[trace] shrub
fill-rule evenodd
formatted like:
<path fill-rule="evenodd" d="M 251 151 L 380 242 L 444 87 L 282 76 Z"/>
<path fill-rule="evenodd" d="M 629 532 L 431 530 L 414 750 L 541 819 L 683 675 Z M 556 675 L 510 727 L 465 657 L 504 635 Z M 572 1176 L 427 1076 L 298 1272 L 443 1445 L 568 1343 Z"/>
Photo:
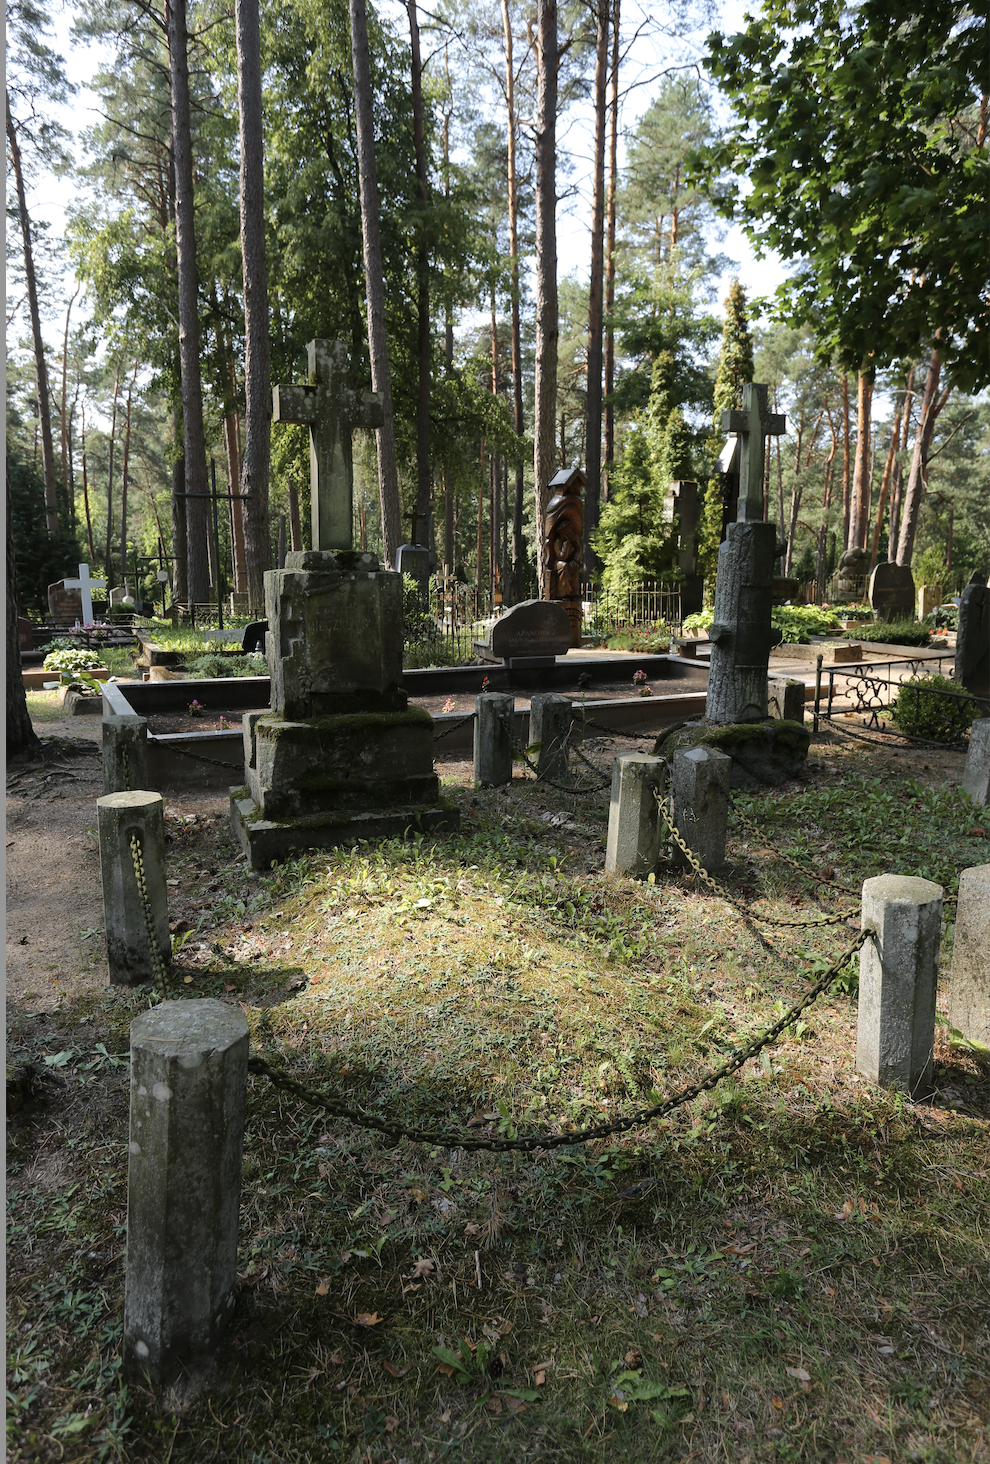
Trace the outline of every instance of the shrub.
<path fill-rule="evenodd" d="M 893 644 L 919 647 L 928 645 L 929 635 L 929 628 L 926 623 L 912 619 L 905 619 L 900 621 L 880 622 L 856 630 L 856 638 L 870 643 Z"/>
<path fill-rule="evenodd" d="M 92 651 L 82 648 L 68 647 L 63 647 L 50 652 L 45 656 L 42 670 L 72 674 L 100 666 L 100 657 Z"/>
<path fill-rule="evenodd" d="M 773 609 L 771 620 L 772 625 L 782 632 L 783 644 L 806 642 L 811 635 L 826 633 L 839 627 L 837 617 L 832 611 L 815 606 L 780 606 Z M 705 610 L 684 619 L 683 626 L 684 631 L 710 629 L 714 617 L 712 610 Z"/>
<path fill-rule="evenodd" d="M 935 674 L 921 677 L 914 677 L 901 685 L 897 699 L 891 706 L 892 719 L 897 730 L 904 734 L 941 742 L 955 742 L 967 732 L 977 714 L 977 704 L 962 691 L 959 683 L 949 678 Z"/>
<path fill-rule="evenodd" d="M 268 674 L 268 667 L 266 657 L 258 652 L 245 655 L 225 655 L 220 652 L 200 656 L 186 663 L 186 671 L 194 678 L 215 678 L 261 676 Z"/>

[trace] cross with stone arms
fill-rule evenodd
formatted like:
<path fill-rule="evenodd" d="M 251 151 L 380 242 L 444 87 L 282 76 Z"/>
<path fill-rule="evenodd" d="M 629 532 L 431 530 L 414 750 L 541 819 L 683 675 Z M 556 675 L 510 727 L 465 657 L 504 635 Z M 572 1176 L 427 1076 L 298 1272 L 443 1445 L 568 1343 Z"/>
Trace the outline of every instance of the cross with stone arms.
<path fill-rule="evenodd" d="M 351 432 L 354 427 L 382 427 L 384 419 L 382 393 L 354 391 L 347 386 L 348 355 L 344 343 L 319 339 L 307 343 L 310 385 L 273 387 L 273 422 L 307 424 L 310 429 L 310 470 L 313 549 L 327 550 L 352 548 L 353 462 Z"/>
<path fill-rule="evenodd" d="M 722 431 L 737 435 L 740 444 L 739 461 L 739 487 L 737 521 L 762 521 L 765 466 L 765 441 L 768 436 L 776 436 L 787 432 L 785 415 L 770 413 L 768 405 L 768 385 L 748 383 L 743 386 L 743 410 L 723 410 L 721 418 Z"/>
<path fill-rule="evenodd" d="M 81 603 L 84 626 L 94 624 L 94 619 L 91 590 L 106 588 L 106 579 L 90 579 L 89 563 L 82 563 L 78 565 L 79 575 L 78 579 L 66 579 L 62 582 L 65 588 L 79 588 L 81 592 Z"/>

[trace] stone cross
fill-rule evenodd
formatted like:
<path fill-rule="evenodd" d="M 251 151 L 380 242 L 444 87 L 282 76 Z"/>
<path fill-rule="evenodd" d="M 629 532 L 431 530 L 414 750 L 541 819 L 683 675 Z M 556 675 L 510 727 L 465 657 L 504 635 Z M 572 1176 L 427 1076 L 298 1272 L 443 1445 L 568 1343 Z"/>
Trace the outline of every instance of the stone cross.
<path fill-rule="evenodd" d="M 308 342 L 309 386 L 276 386 L 273 390 L 273 421 L 306 424 L 310 429 L 310 465 L 312 520 L 312 546 L 314 550 L 350 549 L 352 545 L 353 466 L 351 432 L 354 427 L 382 427 L 384 419 L 382 393 L 354 391 L 347 386 L 348 355 L 344 343 L 319 339 Z"/>
<path fill-rule="evenodd" d="M 80 576 L 76 579 L 65 579 L 62 584 L 66 588 L 79 588 L 81 593 L 83 625 L 89 625 L 94 623 L 92 597 L 91 590 L 106 588 L 106 580 L 90 579 L 89 563 L 81 563 L 78 567 Z"/>
<path fill-rule="evenodd" d="M 743 410 L 723 410 L 721 420 L 722 431 L 736 435 L 739 439 L 739 486 L 737 522 L 758 522 L 763 520 L 763 498 L 765 467 L 765 441 L 768 436 L 782 435 L 786 430 L 785 415 L 770 413 L 768 405 L 768 387 L 764 384 L 746 383 L 743 388 Z"/>

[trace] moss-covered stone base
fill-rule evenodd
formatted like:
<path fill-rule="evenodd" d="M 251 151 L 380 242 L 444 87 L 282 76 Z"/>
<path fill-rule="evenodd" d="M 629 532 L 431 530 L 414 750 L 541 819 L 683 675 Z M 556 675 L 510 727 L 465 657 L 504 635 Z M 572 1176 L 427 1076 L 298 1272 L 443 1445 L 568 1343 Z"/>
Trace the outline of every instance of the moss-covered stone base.
<path fill-rule="evenodd" d="M 776 786 L 796 776 L 805 763 L 811 736 L 810 729 L 798 723 L 780 720 L 768 721 L 711 726 L 702 722 L 659 736 L 653 750 L 655 755 L 670 758 L 676 750 L 709 745 L 732 758 L 731 788 L 751 789 L 761 785 Z"/>
<path fill-rule="evenodd" d="M 277 822 L 263 817 L 260 809 L 244 787 L 230 789 L 230 814 L 232 830 L 249 859 L 252 868 L 262 870 L 305 851 L 351 845 L 359 841 L 407 837 L 416 832 L 457 832 L 460 826 L 460 812 L 452 801 L 440 797 L 431 807 L 413 806 L 357 813 L 352 811 L 313 815 Z"/>

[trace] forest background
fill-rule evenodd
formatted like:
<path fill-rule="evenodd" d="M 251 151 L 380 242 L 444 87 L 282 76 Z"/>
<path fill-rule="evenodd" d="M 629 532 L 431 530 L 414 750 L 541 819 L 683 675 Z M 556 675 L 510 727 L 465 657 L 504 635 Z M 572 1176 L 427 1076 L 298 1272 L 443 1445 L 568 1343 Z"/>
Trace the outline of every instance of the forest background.
<path fill-rule="evenodd" d="M 988 71 L 985 22 L 964 6 L 765 4 L 755 23 L 710 12 L 688 2 L 656 17 L 624 0 L 563 6 L 447 0 L 435 10 L 367 6 L 386 326 L 394 417 L 399 541 L 428 544 L 438 568 L 511 601 L 543 588 L 536 533 L 552 468 L 578 461 L 589 474 L 586 573 L 616 587 L 675 574 L 663 505 L 672 479 L 697 478 L 708 490 L 704 563 L 711 594 L 720 522 L 717 419 L 747 379 L 766 381 L 789 429 L 769 453 L 769 508 L 787 541 L 782 570 L 822 584 L 845 548 L 914 565 L 916 580 L 953 589 L 990 564 L 990 422 L 985 280 Z M 211 1 L 157 10 L 135 0 L 113 0 L 56 14 L 22 0 L 8 6 L 7 487 L 23 609 L 44 614 L 47 585 L 85 558 L 113 585 L 125 580 L 150 599 L 160 558 L 173 572 L 175 598 L 206 599 L 216 571 L 206 551 L 205 508 L 178 497 L 193 484 L 180 339 L 181 187 L 176 188 L 176 63 L 180 30 L 186 49 L 202 451 L 222 493 L 242 491 L 250 466 L 241 203 L 244 100 L 239 108 L 236 12 Z M 321 336 L 346 342 L 354 385 L 368 385 L 369 359 L 350 8 L 339 0 L 280 0 L 260 13 L 261 107 L 249 121 L 264 139 L 263 224 L 271 382 L 305 381 L 307 340 Z M 255 599 L 294 486 L 308 544 L 308 450 L 301 428 L 272 428 L 270 473 L 253 496 L 257 518 L 226 498 L 219 532 L 227 585 Z M 372 434 L 356 434 L 355 542 L 381 553 L 395 549 L 382 529 L 387 490 Z M 80 114 L 55 33 L 103 58 L 89 82 L 99 115 Z M 771 263 L 747 301 L 724 250 L 729 218 L 750 271 L 754 244 Z M 55 181 L 66 227 L 45 223 L 40 201 Z"/>

